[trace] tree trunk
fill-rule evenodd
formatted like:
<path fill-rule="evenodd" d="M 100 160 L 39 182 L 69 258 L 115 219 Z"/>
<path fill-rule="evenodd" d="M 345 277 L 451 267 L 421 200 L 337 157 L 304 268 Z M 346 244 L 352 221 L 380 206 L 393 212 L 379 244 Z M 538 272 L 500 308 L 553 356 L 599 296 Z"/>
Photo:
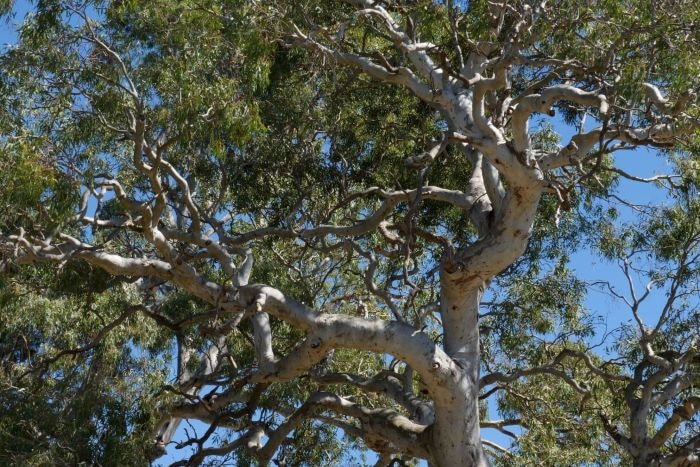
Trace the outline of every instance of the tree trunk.
<path fill-rule="evenodd" d="M 651 456 L 645 453 L 645 454 L 638 456 L 634 457 L 633 460 L 633 467 L 650 467 L 654 465 L 652 461 Z"/>
<path fill-rule="evenodd" d="M 444 333 L 444 347 L 446 351 L 462 370 L 459 374 L 453 375 L 450 397 L 435 397 L 435 420 L 432 430 L 432 453 L 436 466 L 441 467 L 463 466 L 468 467 L 482 467 L 490 465 L 483 450 L 480 436 L 478 395 L 479 391 L 479 345 L 478 312 L 484 286 L 483 282 L 480 278 L 465 279 L 459 275 L 451 275 L 443 269 L 442 274 L 441 311 Z"/>

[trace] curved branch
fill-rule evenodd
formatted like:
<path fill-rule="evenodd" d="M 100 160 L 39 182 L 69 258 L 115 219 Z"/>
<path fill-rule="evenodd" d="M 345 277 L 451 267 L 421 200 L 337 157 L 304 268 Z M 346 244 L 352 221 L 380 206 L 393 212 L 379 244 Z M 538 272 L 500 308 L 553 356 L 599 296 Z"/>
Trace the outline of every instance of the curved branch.
<path fill-rule="evenodd" d="M 419 457 L 428 457 L 428 452 L 423 446 L 420 437 L 425 427 L 413 424 L 404 417 L 394 412 L 381 409 L 367 409 L 351 402 L 337 395 L 326 392 L 316 392 L 281 425 L 273 432 L 269 434 L 269 441 L 257 453 L 260 464 L 267 465 L 279 446 L 294 429 L 305 419 L 309 417 L 310 412 L 319 408 L 328 408 L 338 413 L 358 419 L 362 425 L 361 435 L 368 446 L 378 451 L 407 452 Z M 385 440 L 393 446 L 389 447 L 376 445 L 378 439 Z"/>
<path fill-rule="evenodd" d="M 654 437 L 650 440 L 650 445 L 653 449 L 657 449 L 663 445 L 675 432 L 682 422 L 691 420 L 695 413 L 700 412 L 700 397 L 693 396 L 689 398 L 681 405 L 675 408 L 671 416 L 661 427 Z"/>
<path fill-rule="evenodd" d="M 700 435 L 694 437 L 688 442 L 672 454 L 661 459 L 658 464 L 659 467 L 682 467 L 693 466 L 700 462 Z"/>
<path fill-rule="evenodd" d="M 431 404 L 415 396 L 410 389 L 406 389 L 399 378 L 400 375 L 392 371 L 385 370 L 370 378 L 365 378 L 347 373 L 330 373 L 317 376 L 312 376 L 314 380 L 321 384 L 348 384 L 365 391 L 387 395 L 400 405 L 404 407 L 419 424 L 428 425 L 432 423 L 434 418 L 433 410 Z"/>
<path fill-rule="evenodd" d="M 240 288 L 239 294 L 241 303 L 246 307 L 258 303 L 263 310 L 307 332 L 308 337 L 296 353 L 299 359 L 306 357 L 320 360 L 325 349 L 340 347 L 390 354 L 406 362 L 418 372 L 426 383 L 430 392 L 435 395 L 446 395 L 460 370 L 448 355 L 424 333 L 405 323 L 380 320 L 373 321 L 344 315 L 318 314 L 305 305 L 287 296 L 282 292 L 266 285 L 256 284 Z"/>
<path fill-rule="evenodd" d="M 533 113 L 549 113 L 552 105 L 559 100 L 567 100 L 585 106 L 598 108 L 601 116 L 605 117 L 608 113 L 609 109 L 606 96 L 597 92 L 587 92 L 572 86 L 562 84 L 546 88 L 540 93 L 517 98 L 513 103 L 514 107 L 511 122 L 513 137 L 513 144 L 516 152 L 523 152 L 529 149 L 530 145 L 528 126 L 529 119 Z"/>
<path fill-rule="evenodd" d="M 403 86 L 409 89 L 419 98 L 425 102 L 435 105 L 438 104 L 438 97 L 429 86 L 422 82 L 418 76 L 411 70 L 405 67 L 390 70 L 367 57 L 335 50 L 329 48 L 305 35 L 295 25 L 295 32 L 292 36 L 299 45 L 305 48 L 318 51 L 325 56 L 332 58 L 339 63 L 357 68 L 372 77 L 382 81 Z"/>
<path fill-rule="evenodd" d="M 88 263 L 101 268 L 113 275 L 140 277 L 154 276 L 171 281 L 196 296 L 212 304 L 219 304 L 224 312 L 241 312 L 242 308 L 237 302 L 226 300 L 229 290 L 197 273 L 194 268 L 175 259 L 175 266 L 168 262 L 156 259 L 129 258 L 105 252 L 97 247 L 82 242 L 72 237 L 62 234 L 61 237 L 69 242 L 58 245 L 45 245 L 38 242 L 34 245 L 21 235 L 11 235 L 4 237 L 6 242 L 22 246 L 23 254 L 16 259 L 19 264 L 30 264 L 38 262 L 56 262 L 60 263 L 71 260 L 82 260 Z"/>

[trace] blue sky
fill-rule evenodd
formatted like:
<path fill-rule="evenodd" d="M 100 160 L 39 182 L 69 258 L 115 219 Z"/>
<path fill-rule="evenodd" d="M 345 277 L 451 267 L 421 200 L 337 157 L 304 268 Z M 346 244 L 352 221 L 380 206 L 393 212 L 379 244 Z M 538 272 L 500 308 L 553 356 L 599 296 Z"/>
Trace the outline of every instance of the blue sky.
<path fill-rule="evenodd" d="M 617 265 L 595 257 L 585 248 L 572 255 L 571 266 L 581 279 L 592 281 L 597 280 L 606 280 L 622 291 L 627 287 L 623 276 Z M 646 177 L 662 173 L 669 173 L 672 169 L 663 157 L 650 150 L 637 150 L 617 153 L 615 157 L 618 167 L 637 176 Z M 609 294 L 591 288 L 586 300 L 586 306 L 596 314 L 601 315 L 603 322 L 599 331 L 610 330 L 633 319 L 628 309 L 620 307 L 620 302 Z M 664 193 L 653 185 L 621 180 L 619 190 L 626 199 L 633 199 L 640 204 L 669 202 Z M 26 2 L 20 1 L 15 3 L 15 17 L 0 23 L 0 42 L 3 48 L 16 40 L 15 26 L 19 23 L 29 8 Z M 664 297 L 663 291 L 657 291 L 641 309 L 642 316 L 650 319 L 658 314 L 659 305 L 663 303 Z M 508 445 L 508 438 L 493 430 L 485 430 L 484 436 L 500 444 Z M 571 127 L 567 127 L 554 120 L 554 127 L 562 136 L 564 144 L 575 130 Z M 179 452 L 171 447 L 166 457 L 160 460 L 167 462 L 180 458 Z M 622 220 L 634 220 L 634 215 L 629 208 L 621 207 Z M 182 423 L 180 433 L 186 428 L 194 428 L 201 432 L 204 425 L 196 423 L 190 425 Z M 498 418 L 497 413 L 492 413 L 492 418 Z"/>

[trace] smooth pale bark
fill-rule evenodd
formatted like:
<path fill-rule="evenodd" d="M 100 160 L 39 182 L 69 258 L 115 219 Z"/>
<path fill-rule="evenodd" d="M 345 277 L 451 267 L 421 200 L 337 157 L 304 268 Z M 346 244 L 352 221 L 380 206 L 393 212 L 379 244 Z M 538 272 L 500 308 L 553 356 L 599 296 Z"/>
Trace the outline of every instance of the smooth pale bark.
<path fill-rule="evenodd" d="M 498 131 L 482 121 L 483 132 L 489 132 L 491 140 L 479 145 L 483 158 L 479 156 L 475 165 L 479 175 L 470 179 L 468 192 L 488 194 L 494 197 L 493 206 L 498 207 L 497 211 L 471 213 L 481 237 L 471 246 L 457 253 L 454 258 L 446 258 L 441 269 L 441 284 L 440 308 L 444 333 L 444 349 L 458 369 L 450 379 L 450 396 L 446 398 L 434 398 L 435 421 L 431 429 L 430 448 L 436 466 L 469 466 L 480 467 L 489 465 L 481 440 L 478 398 L 479 386 L 480 347 L 478 317 L 481 298 L 490 280 L 523 254 L 530 236 L 543 186 L 540 168 L 521 165 L 515 151 L 499 141 L 494 145 L 493 137 Z M 445 113 L 456 130 L 466 135 L 480 132 L 469 123 L 474 117 L 473 101 L 469 92 L 457 98 Z M 510 187 L 503 198 L 497 182 L 487 183 L 482 173 L 482 164 L 488 164 L 488 168 L 500 167 Z"/>
<path fill-rule="evenodd" d="M 446 399 L 435 399 L 435 421 L 432 427 L 431 449 L 437 466 L 463 465 L 480 467 L 489 465 L 481 443 L 478 400 L 479 390 L 479 346 L 478 311 L 483 289 L 483 282 L 477 278 L 465 283 L 453 279 L 444 269 L 442 273 L 441 313 L 445 332 L 444 339 L 446 352 L 453 358 L 460 370 L 454 377 L 451 397 Z"/>
<path fill-rule="evenodd" d="M 482 295 L 491 280 L 524 253 L 531 233 L 540 197 L 545 190 L 558 193 L 563 209 L 567 203 L 549 171 L 546 178 L 543 170 L 575 164 L 598 146 L 602 149 L 614 139 L 623 144 L 661 144 L 680 131 L 665 123 L 644 128 L 608 127 L 608 121 L 599 129 L 574 136 L 569 145 L 551 154 L 535 154 L 528 124 L 534 113 L 554 115 L 553 105 L 562 100 L 595 111 L 602 121 L 609 115 L 608 98 L 602 92 L 583 90 L 567 84 L 550 85 L 548 80 L 519 94 L 512 93 L 496 107 L 486 102 L 498 103 L 496 91 L 512 91 L 508 69 L 521 63 L 521 52 L 531 44 L 532 23 L 545 6 L 524 6 L 512 27 L 513 39 L 503 44 L 477 43 L 477 47 L 465 57 L 460 57 L 459 75 L 434 62 L 433 44 L 422 43 L 402 29 L 382 3 L 371 0 L 345 0 L 363 16 L 372 16 L 407 60 L 400 66 L 391 65 L 385 60 L 349 53 L 325 44 L 295 28 L 294 38 L 297 44 L 316 51 L 342 65 L 353 67 L 380 81 L 404 87 L 424 102 L 439 110 L 448 124 L 450 142 L 458 144 L 468 157 L 474 170 L 465 187 L 459 187 L 471 201 L 464 209 L 478 232 L 478 240 L 463 249 L 445 252 L 441 272 L 441 312 L 444 335 L 444 350 L 455 368 L 443 382 L 445 388 L 428 387 L 434 402 L 435 422 L 430 428 L 429 448 L 435 464 L 441 466 L 488 465 L 480 441 L 478 401 L 479 355 L 478 310 Z M 428 164 L 441 154 L 441 143 L 426 155 L 406 159 L 410 167 Z M 672 107 L 655 87 L 647 86 L 651 101 L 663 111 Z M 496 3 L 491 2 L 492 14 L 505 14 Z M 385 346 L 385 351 L 402 359 L 401 353 L 393 353 Z M 504 26 L 500 22 L 495 34 Z"/>
<path fill-rule="evenodd" d="M 343 223 L 308 226 L 267 225 L 234 235 L 221 220 L 208 220 L 197 204 L 196 181 L 167 161 L 166 147 L 147 141 L 155 129 L 143 116 L 133 117 L 129 134 L 134 143 L 133 164 L 149 185 L 154 201 L 145 203 L 130 198 L 118 180 L 95 180 L 103 190 L 112 190 L 125 209 L 139 215 L 125 222 L 85 217 L 91 192 L 86 190 L 75 221 L 85 226 L 126 229 L 140 233 L 157 254 L 151 258 L 123 257 L 65 234 L 57 236 L 64 243 L 55 244 L 44 234 L 28 240 L 23 232 L 2 238 L 22 263 L 82 260 L 115 275 L 160 278 L 215 306 L 217 314 L 233 315 L 220 330 L 233 329 L 244 317 L 252 320 L 256 366 L 224 391 L 204 402 L 189 400 L 170 409 L 159 426 L 156 439 L 161 448 L 170 441 L 181 419 L 192 418 L 218 424 L 216 415 L 232 402 L 247 403 L 256 398 L 240 388 L 286 382 L 306 375 L 336 347 L 391 355 L 406 364 L 403 382 L 395 376 L 363 380 L 353 375 L 321 375 L 314 378 L 387 395 L 412 415 L 410 419 L 390 409 L 369 409 L 333 393 L 316 392 L 272 434 L 242 418 L 228 426 L 248 432 L 230 445 L 199 451 L 192 461 L 227 453 L 244 444 L 265 465 L 290 432 L 317 407 L 354 420 L 358 426 L 335 420 L 335 425 L 360 437 L 386 461 L 398 452 L 426 458 L 433 466 L 488 466 L 480 435 L 479 404 L 480 337 L 478 320 L 480 301 L 490 281 L 525 252 L 542 191 L 555 190 L 553 169 L 577 163 L 612 140 L 629 145 L 667 144 L 673 137 L 700 126 L 695 120 L 676 127 L 669 118 L 639 129 L 614 121 L 573 137 L 568 145 L 549 154 L 535 154 L 527 124 L 536 113 L 553 115 L 552 105 L 564 100 L 595 111 L 602 122 L 609 113 L 607 98 L 599 91 L 586 91 L 566 84 L 548 85 L 547 81 L 518 95 L 512 92 L 508 69 L 523 64 L 521 52 L 527 47 L 534 10 L 545 7 L 525 5 L 514 23 L 512 40 L 502 44 L 477 43 L 467 57 L 459 56 L 459 71 L 435 61 L 437 45 L 419 41 L 382 2 L 371 0 L 345 0 L 358 9 L 354 18 L 367 17 L 389 38 L 404 60 L 396 66 L 375 57 L 347 52 L 341 41 L 323 45 L 319 34 L 306 35 L 295 27 L 294 42 L 320 53 L 337 65 L 353 67 L 380 81 L 404 88 L 442 114 L 450 129 L 430 152 L 405 160 L 411 169 L 426 168 L 452 144 L 457 144 L 470 161 L 471 177 L 458 187 L 425 186 L 390 192 L 375 186 L 347 197 L 379 196 L 383 203 L 373 212 Z M 421 330 L 421 324 L 410 326 L 367 274 L 367 290 L 385 299 L 397 321 L 372 320 L 331 313 L 322 314 L 271 286 L 247 285 L 253 262 L 250 249 L 239 269 L 233 261 L 253 242 L 270 237 L 292 241 L 358 237 L 379 231 L 389 243 L 400 243 L 408 230 L 392 219 L 399 204 L 433 200 L 461 209 L 478 231 L 473 243 L 453 252 L 448 241 L 437 242 L 446 249 L 440 272 L 440 311 L 444 333 L 442 346 Z M 699 407 L 696 399 L 688 400 L 649 441 L 648 426 L 654 386 L 667 376 L 657 372 L 657 380 L 637 395 L 641 382 L 629 390 L 631 436 L 622 444 L 635 459 L 635 466 L 652 465 L 656 451 Z M 205 378 L 221 372 L 227 351 L 223 335 L 219 335 L 202 358 L 199 372 L 192 377 L 181 363 L 177 389 L 193 397 L 206 385 Z M 270 315 L 306 332 L 304 340 L 286 355 L 275 356 Z M 218 263 L 229 280 L 219 284 L 194 268 L 176 246 L 180 243 L 196 246 L 199 253 Z M 674 105 L 653 85 L 645 84 L 647 96 L 656 109 L 673 117 L 684 111 L 691 93 Z M 121 58 L 94 35 L 90 39 L 121 65 L 126 90 L 141 113 L 140 96 Z M 413 371 L 425 386 L 431 402 L 414 396 Z M 666 400 L 677 394 L 684 382 L 679 380 L 664 391 Z M 505 13 L 506 3 L 490 2 L 491 14 Z M 163 186 L 163 176 L 176 182 L 180 196 Z M 161 222 L 174 205 L 178 207 L 173 222 Z M 185 363 L 193 351 L 180 342 Z M 497 93 L 510 94 L 499 104 Z M 502 23 L 493 33 L 499 37 Z"/>
<path fill-rule="evenodd" d="M 452 358 L 459 370 L 452 378 L 451 397 L 444 400 L 435 398 L 435 422 L 432 428 L 431 448 L 437 465 L 442 466 L 460 465 L 471 466 L 485 466 L 489 465 L 481 443 L 478 400 L 479 392 L 479 367 L 480 363 L 478 313 L 480 303 L 487 281 L 521 255 L 525 249 L 531 232 L 540 190 L 514 187 L 516 195 L 506 197 L 502 218 L 486 236 L 465 252 L 454 271 L 448 270 L 444 264 L 441 274 L 441 314 L 443 323 L 445 352 Z"/>

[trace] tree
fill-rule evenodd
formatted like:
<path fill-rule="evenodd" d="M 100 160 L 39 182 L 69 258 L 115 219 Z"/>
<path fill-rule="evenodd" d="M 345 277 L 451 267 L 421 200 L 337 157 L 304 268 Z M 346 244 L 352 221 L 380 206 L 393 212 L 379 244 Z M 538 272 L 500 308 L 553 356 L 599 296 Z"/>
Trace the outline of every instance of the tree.
<path fill-rule="evenodd" d="M 698 159 L 700 6 L 691 1 L 562 2 L 302 1 L 267 4 L 245 0 L 85 2 L 45 0 L 22 25 L 19 42 L 0 56 L 2 101 L 0 250 L 2 254 L 2 405 L 8 415 L 0 425 L 0 458 L 15 464 L 140 464 L 159 457 L 171 442 L 188 454 L 173 465 L 199 465 L 216 458 L 242 465 L 327 465 L 345 463 L 364 448 L 376 452 L 380 467 L 423 459 L 435 466 L 562 464 L 686 466 L 700 463 L 698 303 L 700 216 Z M 598 287 L 629 308 L 629 318 L 607 331 L 584 300 Z M 577 250 L 620 265 L 621 280 L 583 280 L 572 267 Z M 646 177 L 622 168 L 618 155 L 641 147 L 655 150 L 633 157 L 666 159 L 674 174 Z M 662 203 L 639 204 L 629 183 L 648 184 Z M 496 429 L 512 440 L 511 447 L 482 436 L 482 428 Z M 182 420 L 200 420 L 207 428 L 195 435 Z"/>

